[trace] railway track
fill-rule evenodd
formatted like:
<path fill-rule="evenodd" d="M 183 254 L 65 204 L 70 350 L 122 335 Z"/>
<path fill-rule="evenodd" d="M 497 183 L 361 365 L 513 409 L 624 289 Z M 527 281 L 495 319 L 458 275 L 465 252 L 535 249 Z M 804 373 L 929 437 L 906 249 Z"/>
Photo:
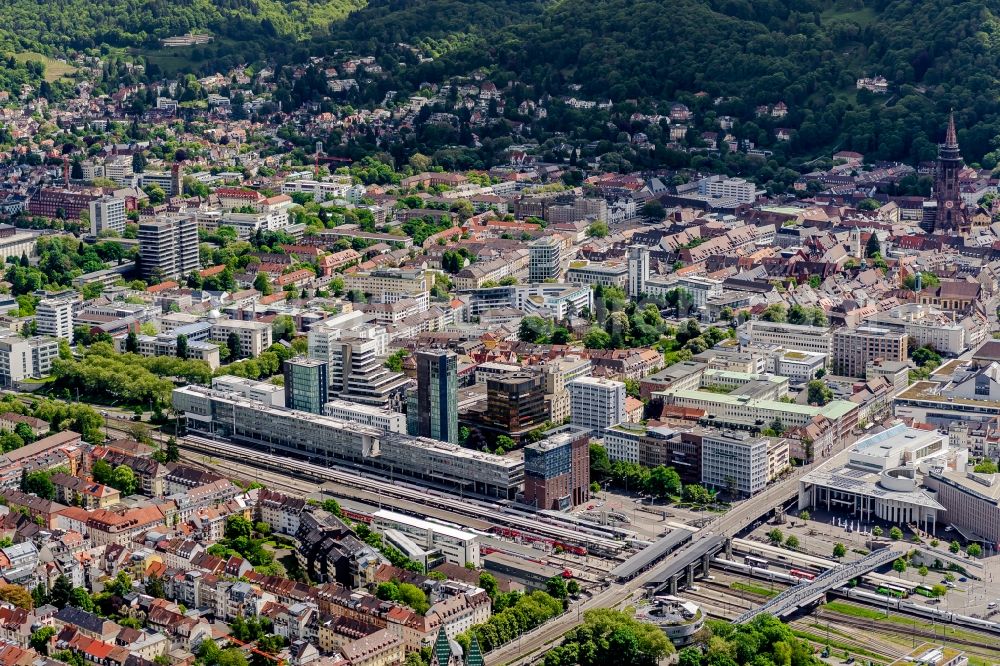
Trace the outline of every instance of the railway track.
<path fill-rule="evenodd" d="M 749 592 L 742 592 L 742 596 L 735 596 L 738 592 L 722 582 L 701 581 L 699 592 L 684 591 L 683 596 L 697 601 L 710 616 L 730 621 L 745 611 L 763 602 L 765 597 Z M 871 653 L 879 655 L 885 663 L 890 663 L 907 654 L 896 645 L 869 636 L 864 639 L 851 638 L 849 634 L 856 633 L 856 627 L 848 627 L 839 621 L 824 617 L 831 632 L 836 632 L 831 637 L 831 642 L 853 648 L 859 654 Z M 814 635 L 820 630 L 814 626 L 818 621 L 818 616 L 809 616 L 785 622 L 791 627 L 800 631 Z M 811 644 L 820 648 L 826 647 L 825 641 L 809 640 Z M 723 597 L 727 599 L 724 607 L 719 600 Z"/>
<path fill-rule="evenodd" d="M 815 617 L 824 619 L 837 618 L 833 620 L 839 624 L 854 628 L 861 628 L 903 638 L 908 638 L 915 636 L 932 639 L 939 642 L 953 643 L 964 646 L 968 653 L 993 661 L 997 661 L 1000 650 L 995 643 L 993 644 L 945 634 L 944 637 L 935 632 L 915 627 L 904 629 L 890 623 L 841 615 L 835 611 L 818 609 Z M 983 649 L 992 650 L 988 653 L 979 652 Z"/>
<path fill-rule="evenodd" d="M 566 544 L 566 550 L 581 549 L 580 555 L 587 551 L 595 554 L 618 553 L 625 547 L 624 542 L 599 534 L 612 534 L 606 529 L 584 527 L 577 525 L 561 525 L 553 519 L 543 517 L 496 502 L 488 503 L 470 497 L 458 498 L 400 480 L 372 476 L 369 471 L 355 472 L 270 454 L 226 442 L 219 442 L 198 437 L 186 437 L 178 442 L 179 447 L 195 453 L 244 463 L 249 459 L 254 460 L 254 466 L 272 472 L 305 479 L 321 484 L 330 482 L 396 500 L 403 500 L 487 522 L 491 525 L 505 528 L 509 533 L 550 540 L 555 545 Z"/>

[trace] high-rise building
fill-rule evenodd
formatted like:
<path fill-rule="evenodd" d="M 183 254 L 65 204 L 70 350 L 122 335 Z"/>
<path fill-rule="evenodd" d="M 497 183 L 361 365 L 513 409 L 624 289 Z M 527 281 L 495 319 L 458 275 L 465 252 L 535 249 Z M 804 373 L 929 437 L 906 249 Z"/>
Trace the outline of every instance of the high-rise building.
<path fill-rule="evenodd" d="M 524 447 L 525 502 L 540 509 L 566 510 L 589 500 L 590 467 L 589 458 L 589 431 L 571 425 L 547 432 L 547 438 Z"/>
<path fill-rule="evenodd" d="M 733 432 L 706 432 L 702 439 L 702 482 L 706 485 L 745 496 L 751 496 L 765 489 L 768 480 L 768 448 L 769 442 L 767 438 L 754 436 L 748 433 L 731 431 Z"/>
<path fill-rule="evenodd" d="M 407 414 L 408 430 L 410 434 L 453 443 L 458 443 L 457 376 L 457 355 L 449 350 L 428 350 L 415 353 L 417 387 L 415 391 L 411 391 Z"/>
<path fill-rule="evenodd" d="M 145 278 L 170 279 L 184 276 L 199 268 L 199 249 L 198 226 L 195 218 L 186 216 L 162 216 L 150 221 L 140 223 L 138 232 L 140 265 L 141 273 Z"/>
<path fill-rule="evenodd" d="M 75 299 L 75 292 L 52 295 L 41 299 L 36 307 L 36 322 L 38 335 L 64 339 L 72 343 L 73 333 L 73 306 Z"/>
<path fill-rule="evenodd" d="M 625 410 L 626 388 L 624 382 L 592 377 L 580 377 L 568 383 L 567 387 L 570 393 L 571 411 L 571 421 L 573 425 L 592 431 L 596 437 L 602 437 L 607 429 L 626 420 Z"/>
<path fill-rule="evenodd" d="M 328 385 L 328 364 L 324 361 L 307 358 L 299 357 L 285 361 L 284 370 L 285 406 L 291 409 L 318 414 L 323 413 L 324 405 L 327 401 Z"/>
<path fill-rule="evenodd" d="M 329 396 L 368 405 L 395 409 L 401 406 L 406 388 L 410 381 L 404 374 L 391 371 L 385 367 L 382 358 L 387 352 L 388 334 L 383 326 L 372 325 L 365 321 L 363 312 L 357 311 L 337 315 L 311 327 L 308 335 L 310 358 L 328 361 Z"/>
<path fill-rule="evenodd" d="M 104 231 L 112 231 L 120 235 L 125 231 L 127 217 L 125 207 L 125 200 L 107 196 L 90 202 L 91 235 L 97 236 Z"/>
<path fill-rule="evenodd" d="M 528 432 L 543 425 L 546 421 L 545 388 L 543 377 L 539 374 L 518 372 L 487 380 L 487 409 L 482 418 L 483 427 L 499 434 L 503 434 L 518 440 Z"/>
<path fill-rule="evenodd" d="M 548 236 L 536 240 L 529 245 L 529 281 L 533 283 L 543 282 L 547 280 L 558 280 L 561 273 L 561 242 L 558 237 Z"/>
<path fill-rule="evenodd" d="M 907 356 L 907 333 L 900 331 L 894 331 L 883 328 L 870 327 L 846 328 L 837 329 L 833 334 L 832 353 L 834 374 L 850 377 L 865 377 L 867 366 L 879 358 L 883 361 L 904 362 Z"/>
<path fill-rule="evenodd" d="M 646 283 L 649 278 L 649 248 L 641 245 L 633 245 L 628 248 L 627 261 L 628 259 L 628 295 L 634 298 L 646 292 Z"/>

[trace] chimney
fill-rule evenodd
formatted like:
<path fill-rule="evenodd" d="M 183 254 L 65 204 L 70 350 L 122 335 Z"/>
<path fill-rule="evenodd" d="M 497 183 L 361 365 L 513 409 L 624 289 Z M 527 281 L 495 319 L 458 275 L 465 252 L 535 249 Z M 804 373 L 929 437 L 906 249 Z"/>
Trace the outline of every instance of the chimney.
<path fill-rule="evenodd" d="M 182 196 L 182 183 L 180 175 L 180 163 L 174 162 L 171 167 L 171 196 Z"/>

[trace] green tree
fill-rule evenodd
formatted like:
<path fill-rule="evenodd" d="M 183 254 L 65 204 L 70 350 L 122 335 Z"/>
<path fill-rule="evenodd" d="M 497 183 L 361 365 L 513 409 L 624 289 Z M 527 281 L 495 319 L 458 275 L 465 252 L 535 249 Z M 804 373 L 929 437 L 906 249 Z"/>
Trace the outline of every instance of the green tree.
<path fill-rule="evenodd" d="M 871 258 L 877 255 L 881 257 L 881 247 L 877 236 L 873 231 L 870 236 L 866 244 L 865 251 L 865 257 Z"/>
<path fill-rule="evenodd" d="M 611 343 L 611 337 L 607 332 L 602 329 L 597 327 L 592 327 L 585 335 L 583 339 L 584 346 L 588 349 L 605 349 L 609 347 Z"/>
<path fill-rule="evenodd" d="M 105 591 L 112 595 L 116 596 L 123 597 L 129 594 L 133 591 L 133 582 L 130 576 L 125 571 L 120 571 L 110 582 L 105 585 Z"/>
<path fill-rule="evenodd" d="M 603 238 L 609 236 L 609 228 L 606 222 L 596 221 L 588 225 L 586 233 L 588 237 L 599 238 Z"/>
<path fill-rule="evenodd" d="M 426 595 L 422 589 L 410 583 L 401 583 L 399 586 L 399 601 L 412 608 L 420 615 L 425 615 L 430 606 L 427 600 Z"/>
<path fill-rule="evenodd" d="M 984 459 L 975 465 L 973 471 L 977 473 L 990 474 L 994 474 L 998 473 L 998 468 L 996 463 L 989 459 Z"/>
<path fill-rule="evenodd" d="M 176 354 L 179 359 L 186 360 L 188 357 L 188 340 L 187 335 L 181 334 L 176 337 Z"/>
<path fill-rule="evenodd" d="M 904 558 L 897 558 L 893 563 L 892 567 L 894 571 L 901 575 L 907 568 L 907 564 Z"/>
<path fill-rule="evenodd" d="M 135 494 L 138 488 L 138 481 L 132 469 L 126 465 L 122 464 L 115 468 L 112 476 L 110 485 L 119 490 L 123 496 L 127 496 Z"/>
<path fill-rule="evenodd" d="M 127 334 L 124 348 L 126 353 L 138 353 L 139 349 L 137 333 L 131 329 Z"/>
<path fill-rule="evenodd" d="M 665 206 L 657 199 L 650 199 L 641 207 L 641 215 L 645 218 L 657 222 L 662 221 L 666 214 Z"/>
<path fill-rule="evenodd" d="M 834 395 L 831 389 L 823 382 L 819 380 L 813 380 L 807 383 L 808 399 L 809 403 L 821 406 L 825 406 L 833 399 Z"/>
<path fill-rule="evenodd" d="M 525 342 L 542 344 L 547 343 L 551 332 L 551 326 L 550 322 L 540 317 L 534 316 L 523 317 L 520 323 L 518 336 L 521 341 Z"/>
<path fill-rule="evenodd" d="M 567 591 L 566 582 L 562 577 L 554 576 L 546 581 L 545 591 L 554 598 L 559 599 L 565 599 L 567 596 Z"/>
<path fill-rule="evenodd" d="M 224 534 L 226 539 L 232 541 L 241 538 L 251 539 L 252 533 L 252 525 L 250 521 L 242 515 L 235 514 L 227 517 Z"/>
<path fill-rule="evenodd" d="M 166 193 L 158 184 L 152 184 L 143 188 L 149 199 L 150 204 L 155 205 L 162 203 L 166 200 Z"/>
<path fill-rule="evenodd" d="M 784 536 L 782 532 L 779 528 L 774 528 L 767 533 L 768 540 L 775 544 L 780 544 L 784 541 Z"/>
<path fill-rule="evenodd" d="M 267 273 L 262 272 L 258 272 L 253 283 L 253 288 L 265 296 L 272 295 L 273 290 L 269 279 Z"/>
<path fill-rule="evenodd" d="M 949 546 L 949 551 L 954 554 L 957 554 L 961 548 L 959 542 L 956 540 L 952 540 Z"/>
<path fill-rule="evenodd" d="M 973 543 L 966 547 L 966 552 L 970 557 L 977 558 L 982 554 L 982 550 L 981 546 L 977 543 Z"/>
<path fill-rule="evenodd" d="M 33 632 L 29 638 L 29 646 L 38 653 L 42 655 L 48 655 L 52 638 L 56 635 L 56 628 L 49 626 L 44 626 Z"/>
<path fill-rule="evenodd" d="M 884 533 L 883 529 L 879 526 L 875 526 L 871 531 L 873 536 L 877 538 L 881 537 Z"/>
<path fill-rule="evenodd" d="M 61 609 L 68 605 L 71 598 L 73 587 L 69 578 L 64 575 L 60 575 L 56 579 L 49 594 L 49 603 L 55 607 Z"/>
<path fill-rule="evenodd" d="M 243 351 L 239 336 L 234 330 L 227 336 L 226 347 L 229 353 L 229 358 L 232 362 L 243 358 Z"/>
<path fill-rule="evenodd" d="M 799 539 L 794 535 L 789 535 L 785 541 L 785 545 L 790 549 L 794 550 L 798 548 L 800 544 L 799 543 Z"/>
<path fill-rule="evenodd" d="M 158 576 L 151 576 L 146 580 L 145 589 L 146 594 L 152 597 L 162 599 L 166 597 L 163 580 Z"/>
<path fill-rule="evenodd" d="M 929 571 L 928 567 L 924 565 L 923 565 L 918 568 L 918 573 L 921 577 L 925 577 L 928 575 Z"/>
<path fill-rule="evenodd" d="M 802 510 L 799 514 L 799 518 L 804 521 L 808 521 L 811 520 L 811 514 L 806 510 Z"/>
<path fill-rule="evenodd" d="M 180 453 L 177 441 L 175 437 L 171 436 L 167 440 L 166 444 L 165 461 L 169 463 L 174 462 L 178 462 L 180 459 Z"/>
<path fill-rule="evenodd" d="M 846 556 L 847 552 L 846 546 L 841 543 L 836 543 L 833 548 L 833 557 L 838 558 L 842 558 Z"/>
<path fill-rule="evenodd" d="M 679 475 L 673 467 L 666 467 L 661 465 L 650 470 L 650 475 L 646 490 L 652 494 L 661 497 L 665 497 L 673 495 L 680 495 L 682 488 L 681 480 Z"/>
<path fill-rule="evenodd" d="M 495 601 L 499 593 L 499 585 L 497 580 L 493 575 L 486 572 L 481 572 L 479 579 L 479 587 L 483 589 L 491 599 Z"/>
<path fill-rule="evenodd" d="M 903 532 L 899 527 L 893 526 L 890 530 L 889 535 L 891 540 L 897 541 L 903 538 Z"/>
<path fill-rule="evenodd" d="M 760 316 L 761 320 L 770 322 L 783 323 L 787 321 L 787 311 L 784 305 L 776 303 L 768 306 Z"/>
<path fill-rule="evenodd" d="M 50 473 L 47 471 L 35 471 L 23 475 L 22 479 L 21 490 L 24 492 L 34 494 L 41 498 L 50 500 L 55 499 L 55 487 L 50 478 Z"/>
<path fill-rule="evenodd" d="M 73 588 L 70 595 L 69 604 L 88 612 L 94 612 L 94 603 L 91 597 L 88 593 L 86 589 L 77 587 L 78 588 Z"/>

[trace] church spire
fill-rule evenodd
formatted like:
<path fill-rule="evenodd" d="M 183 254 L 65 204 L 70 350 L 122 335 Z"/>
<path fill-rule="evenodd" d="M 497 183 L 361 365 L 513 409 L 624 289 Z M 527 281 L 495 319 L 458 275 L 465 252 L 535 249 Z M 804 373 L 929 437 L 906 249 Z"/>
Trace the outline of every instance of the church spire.
<path fill-rule="evenodd" d="M 950 146 L 958 146 L 957 135 L 955 127 L 954 114 L 953 110 L 949 113 L 949 118 L 945 140 L 945 145 Z"/>

